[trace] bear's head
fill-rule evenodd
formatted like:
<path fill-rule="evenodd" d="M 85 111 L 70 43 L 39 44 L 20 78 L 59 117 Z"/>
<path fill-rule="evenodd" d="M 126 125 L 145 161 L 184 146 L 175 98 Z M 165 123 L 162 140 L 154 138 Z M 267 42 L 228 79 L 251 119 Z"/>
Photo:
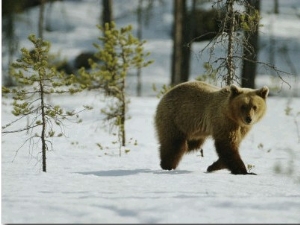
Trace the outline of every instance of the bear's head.
<path fill-rule="evenodd" d="M 264 115 L 266 111 L 266 99 L 268 95 L 269 91 L 268 87 L 265 86 L 260 89 L 240 88 L 234 85 L 230 85 L 230 97 L 229 101 L 230 107 L 230 117 L 240 125 L 243 126 L 250 126 L 259 121 Z"/>

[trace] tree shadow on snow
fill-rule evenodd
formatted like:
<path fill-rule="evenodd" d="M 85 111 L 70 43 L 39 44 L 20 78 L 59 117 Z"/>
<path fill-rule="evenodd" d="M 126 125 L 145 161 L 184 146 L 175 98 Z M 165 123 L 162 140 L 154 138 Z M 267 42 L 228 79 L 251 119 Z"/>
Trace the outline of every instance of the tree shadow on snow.
<path fill-rule="evenodd" d="M 125 170 L 119 169 L 121 170 L 114 170 L 98 171 L 80 172 L 74 172 L 76 173 L 84 175 L 105 176 L 104 177 L 125 176 L 127 176 L 145 173 L 160 174 L 166 174 L 170 175 L 185 174 L 192 173 L 192 171 L 182 170 L 171 170 L 173 171 L 159 170 L 141 169 Z"/>

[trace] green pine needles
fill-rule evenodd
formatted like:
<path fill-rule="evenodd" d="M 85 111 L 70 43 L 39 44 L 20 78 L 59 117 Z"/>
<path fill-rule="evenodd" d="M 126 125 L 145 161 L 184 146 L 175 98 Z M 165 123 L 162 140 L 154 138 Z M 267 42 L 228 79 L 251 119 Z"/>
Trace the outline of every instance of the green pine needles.
<path fill-rule="evenodd" d="M 97 49 L 96 58 L 100 61 L 96 62 L 90 61 L 92 69 L 90 72 L 86 72 L 83 67 L 80 71 L 82 83 L 91 89 L 96 88 L 103 90 L 107 97 L 107 107 L 106 107 L 100 111 L 106 116 L 105 120 L 110 122 L 113 127 L 118 129 L 118 138 L 120 146 L 120 155 L 121 153 L 121 147 L 126 145 L 125 125 L 125 121 L 127 118 L 127 106 L 129 102 L 126 93 L 126 77 L 130 69 L 146 67 L 153 62 L 144 60 L 151 53 L 144 53 L 144 46 L 145 41 L 141 41 L 131 35 L 132 28 L 130 25 L 121 29 L 117 29 L 115 23 L 111 22 L 112 23 L 106 23 L 104 27 L 97 26 L 103 35 L 97 39 L 102 43 L 93 45 Z"/>
<path fill-rule="evenodd" d="M 10 89 L 3 87 L 2 89 L 3 93 L 11 93 L 14 99 L 12 112 L 18 119 L 2 127 L 2 133 L 12 133 L 26 131 L 30 131 L 31 137 L 26 140 L 39 146 L 41 145 L 42 153 L 42 170 L 46 173 L 46 153 L 49 143 L 52 147 L 52 143 L 48 138 L 63 136 L 63 121 L 66 119 L 76 122 L 81 122 L 78 116 L 78 112 L 64 110 L 61 106 L 49 104 L 49 96 L 55 94 L 69 93 L 73 94 L 82 90 L 80 86 L 75 84 L 75 80 L 74 76 L 69 76 L 67 77 L 62 73 L 57 72 L 55 68 L 49 65 L 49 57 L 50 43 L 36 38 L 35 35 L 30 35 L 28 38 L 32 43 L 34 47 L 31 51 L 25 48 L 21 49 L 22 57 L 12 64 L 12 70 L 11 74 L 18 85 L 16 88 Z M 7 131 L 7 128 L 16 122 L 27 117 L 27 124 L 23 129 Z M 61 133 L 56 133 L 55 127 L 59 126 Z M 39 141 L 32 141 L 37 138 Z"/>

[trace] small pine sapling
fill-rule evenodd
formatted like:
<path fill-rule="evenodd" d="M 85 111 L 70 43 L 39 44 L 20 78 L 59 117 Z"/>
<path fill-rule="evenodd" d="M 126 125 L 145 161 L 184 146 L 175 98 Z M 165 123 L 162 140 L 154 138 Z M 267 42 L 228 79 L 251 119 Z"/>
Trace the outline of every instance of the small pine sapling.
<path fill-rule="evenodd" d="M 49 104 L 49 95 L 58 94 L 69 93 L 73 94 L 82 90 L 75 82 L 76 80 L 72 75 L 67 77 L 62 73 L 57 72 L 55 68 L 50 66 L 48 58 L 49 57 L 50 43 L 35 37 L 35 35 L 31 35 L 27 38 L 34 44 L 34 49 L 30 51 L 25 48 L 21 49 L 22 57 L 11 65 L 12 69 L 11 75 L 15 79 L 18 86 L 15 88 L 10 89 L 2 86 L 3 93 L 11 93 L 14 100 L 13 103 L 13 115 L 18 117 L 16 120 L 2 127 L 2 133 L 13 133 L 25 131 L 29 131 L 31 136 L 26 140 L 39 146 L 41 143 L 42 157 L 42 171 L 46 173 L 46 152 L 48 149 L 48 144 L 53 144 L 48 138 L 63 136 L 63 121 L 67 119 L 76 122 L 81 122 L 78 115 L 78 112 L 64 110 L 61 106 Z M 23 128 L 15 130 L 7 130 L 8 127 L 24 118 L 27 118 L 27 125 Z M 55 127 L 59 127 L 61 132 L 57 134 L 55 128 Z M 34 139 L 38 139 L 38 141 L 33 141 Z"/>
<path fill-rule="evenodd" d="M 114 22 L 110 23 L 106 23 L 104 27 L 97 25 L 98 29 L 102 32 L 103 36 L 98 38 L 101 42 L 101 44 L 94 44 L 94 46 L 97 50 L 95 56 L 100 62 L 94 62 L 90 59 L 91 68 L 91 72 L 86 72 L 83 67 L 80 72 L 81 76 L 81 82 L 86 85 L 88 89 L 93 89 L 97 88 L 104 91 L 104 92 L 107 97 L 107 107 L 102 109 L 101 112 L 106 116 L 104 121 L 108 121 L 113 128 L 117 128 L 118 141 L 120 145 L 120 156 L 121 154 L 121 148 L 126 145 L 125 121 L 127 118 L 127 106 L 129 102 L 126 93 L 126 79 L 129 69 L 146 67 L 153 62 L 144 60 L 151 53 L 144 53 L 144 46 L 145 41 L 140 41 L 131 34 L 132 27 L 130 25 L 118 30 Z"/>

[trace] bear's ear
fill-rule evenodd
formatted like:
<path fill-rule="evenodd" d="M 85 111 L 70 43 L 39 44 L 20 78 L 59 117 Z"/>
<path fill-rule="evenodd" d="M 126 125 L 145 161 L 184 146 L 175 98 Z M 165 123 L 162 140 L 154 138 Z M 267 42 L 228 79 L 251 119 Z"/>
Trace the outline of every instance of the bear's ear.
<path fill-rule="evenodd" d="M 266 99 L 269 93 L 269 88 L 266 86 L 265 86 L 260 89 L 256 91 L 257 95 L 258 95 L 264 99 Z"/>
<path fill-rule="evenodd" d="M 237 85 L 231 84 L 230 87 L 231 97 L 234 97 L 242 93 L 242 91 L 238 88 L 240 87 L 235 86 Z"/>

